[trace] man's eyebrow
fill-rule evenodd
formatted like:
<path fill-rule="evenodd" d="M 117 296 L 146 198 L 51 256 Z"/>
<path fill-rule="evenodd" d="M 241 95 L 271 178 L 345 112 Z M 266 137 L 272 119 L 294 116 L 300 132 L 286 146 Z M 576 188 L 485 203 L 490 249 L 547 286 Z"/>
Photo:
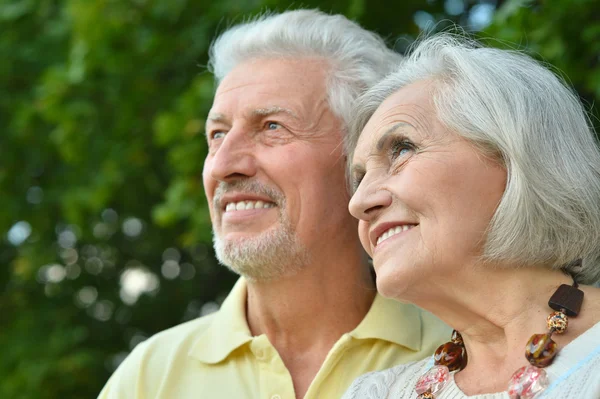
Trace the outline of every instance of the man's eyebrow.
<path fill-rule="evenodd" d="M 291 116 L 296 119 L 298 119 L 298 117 L 292 110 L 285 108 L 277 106 L 272 106 L 274 107 L 263 108 L 259 108 L 252 111 L 251 114 L 255 116 L 263 116 L 261 117 L 273 115 L 279 113 L 285 113 Z"/>
<path fill-rule="evenodd" d="M 400 122 L 387 129 L 382 135 L 378 141 L 376 145 L 376 150 L 378 153 L 382 151 L 390 137 L 396 134 L 398 130 L 401 130 L 401 128 L 410 127 L 414 129 L 414 126 L 406 122 Z"/>
<path fill-rule="evenodd" d="M 209 113 L 209 114 L 207 117 L 207 121 L 216 122 L 223 122 L 227 121 L 227 117 L 223 114 L 219 113 Z"/>

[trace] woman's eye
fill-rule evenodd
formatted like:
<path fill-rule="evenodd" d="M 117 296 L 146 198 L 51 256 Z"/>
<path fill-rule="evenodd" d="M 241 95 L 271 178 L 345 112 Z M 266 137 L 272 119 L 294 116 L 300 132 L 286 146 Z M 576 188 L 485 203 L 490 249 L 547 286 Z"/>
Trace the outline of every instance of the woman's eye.
<path fill-rule="evenodd" d="M 397 151 L 397 156 L 402 156 L 406 154 L 410 151 L 408 148 L 402 148 Z"/>
<path fill-rule="evenodd" d="M 358 189 L 364 177 L 364 175 L 356 175 L 352 180 L 352 193 L 355 193 Z"/>
<path fill-rule="evenodd" d="M 406 156 L 414 150 L 414 145 L 411 143 L 403 140 L 392 144 L 391 148 L 390 149 L 390 155 L 392 160 L 395 160 L 397 158 Z"/>

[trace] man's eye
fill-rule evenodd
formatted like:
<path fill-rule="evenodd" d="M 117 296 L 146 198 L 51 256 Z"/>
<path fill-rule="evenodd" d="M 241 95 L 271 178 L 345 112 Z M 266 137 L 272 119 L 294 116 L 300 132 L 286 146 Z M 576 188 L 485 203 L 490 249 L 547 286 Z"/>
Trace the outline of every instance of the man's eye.
<path fill-rule="evenodd" d="M 281 125 L 275 122 L 268 122 L 266 125 L 267 129 L 270 130 L 276 130 L 282 127 L 281 126 Z"/>
<path fill-rule="evenodd" d="M 220 139 L 224 138 L 226 133 L 223 131 L 215 131 L 211 133 L 211 139 L 215 140 L 216 139 Z"/>

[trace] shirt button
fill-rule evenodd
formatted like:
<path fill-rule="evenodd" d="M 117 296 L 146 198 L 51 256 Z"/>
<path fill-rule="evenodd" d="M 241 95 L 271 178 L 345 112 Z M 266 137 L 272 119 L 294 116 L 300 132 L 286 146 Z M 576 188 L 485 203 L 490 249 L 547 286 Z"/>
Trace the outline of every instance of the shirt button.
<path fill-rule="evenodd" d="M 276 394 L 272 396 L 271 399 L 281 399 L 281 396 L 277 394 Z"/>

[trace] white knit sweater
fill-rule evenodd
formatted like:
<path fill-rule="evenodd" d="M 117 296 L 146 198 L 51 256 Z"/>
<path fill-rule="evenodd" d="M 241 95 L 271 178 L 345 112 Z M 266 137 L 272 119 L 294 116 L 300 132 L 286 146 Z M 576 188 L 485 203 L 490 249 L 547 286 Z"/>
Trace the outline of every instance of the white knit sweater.
<path fill-rule="evenodd" d="M 571 342 L 558 353 L 553 363 L 545 369 L 550 381 L 550 385 L 546 390 L 536 397 L 536 399 L 563 399 L 567 398 L 588 399 L 600 399 L 600 323 L 597 324 Z M 364 375 L 355 380 L 342 399 L 413 399 L 417 398 L 415 387 L 417 381 L 433 364 L 433 359 L 429 358 L 418 362 L 402 365 L 389 369 Z M 469 396 L 465 395 L 451 378 L 446 387 L 436 395 L 436 399 L 509 399 L 508 392 L 502 392 Z"/>

